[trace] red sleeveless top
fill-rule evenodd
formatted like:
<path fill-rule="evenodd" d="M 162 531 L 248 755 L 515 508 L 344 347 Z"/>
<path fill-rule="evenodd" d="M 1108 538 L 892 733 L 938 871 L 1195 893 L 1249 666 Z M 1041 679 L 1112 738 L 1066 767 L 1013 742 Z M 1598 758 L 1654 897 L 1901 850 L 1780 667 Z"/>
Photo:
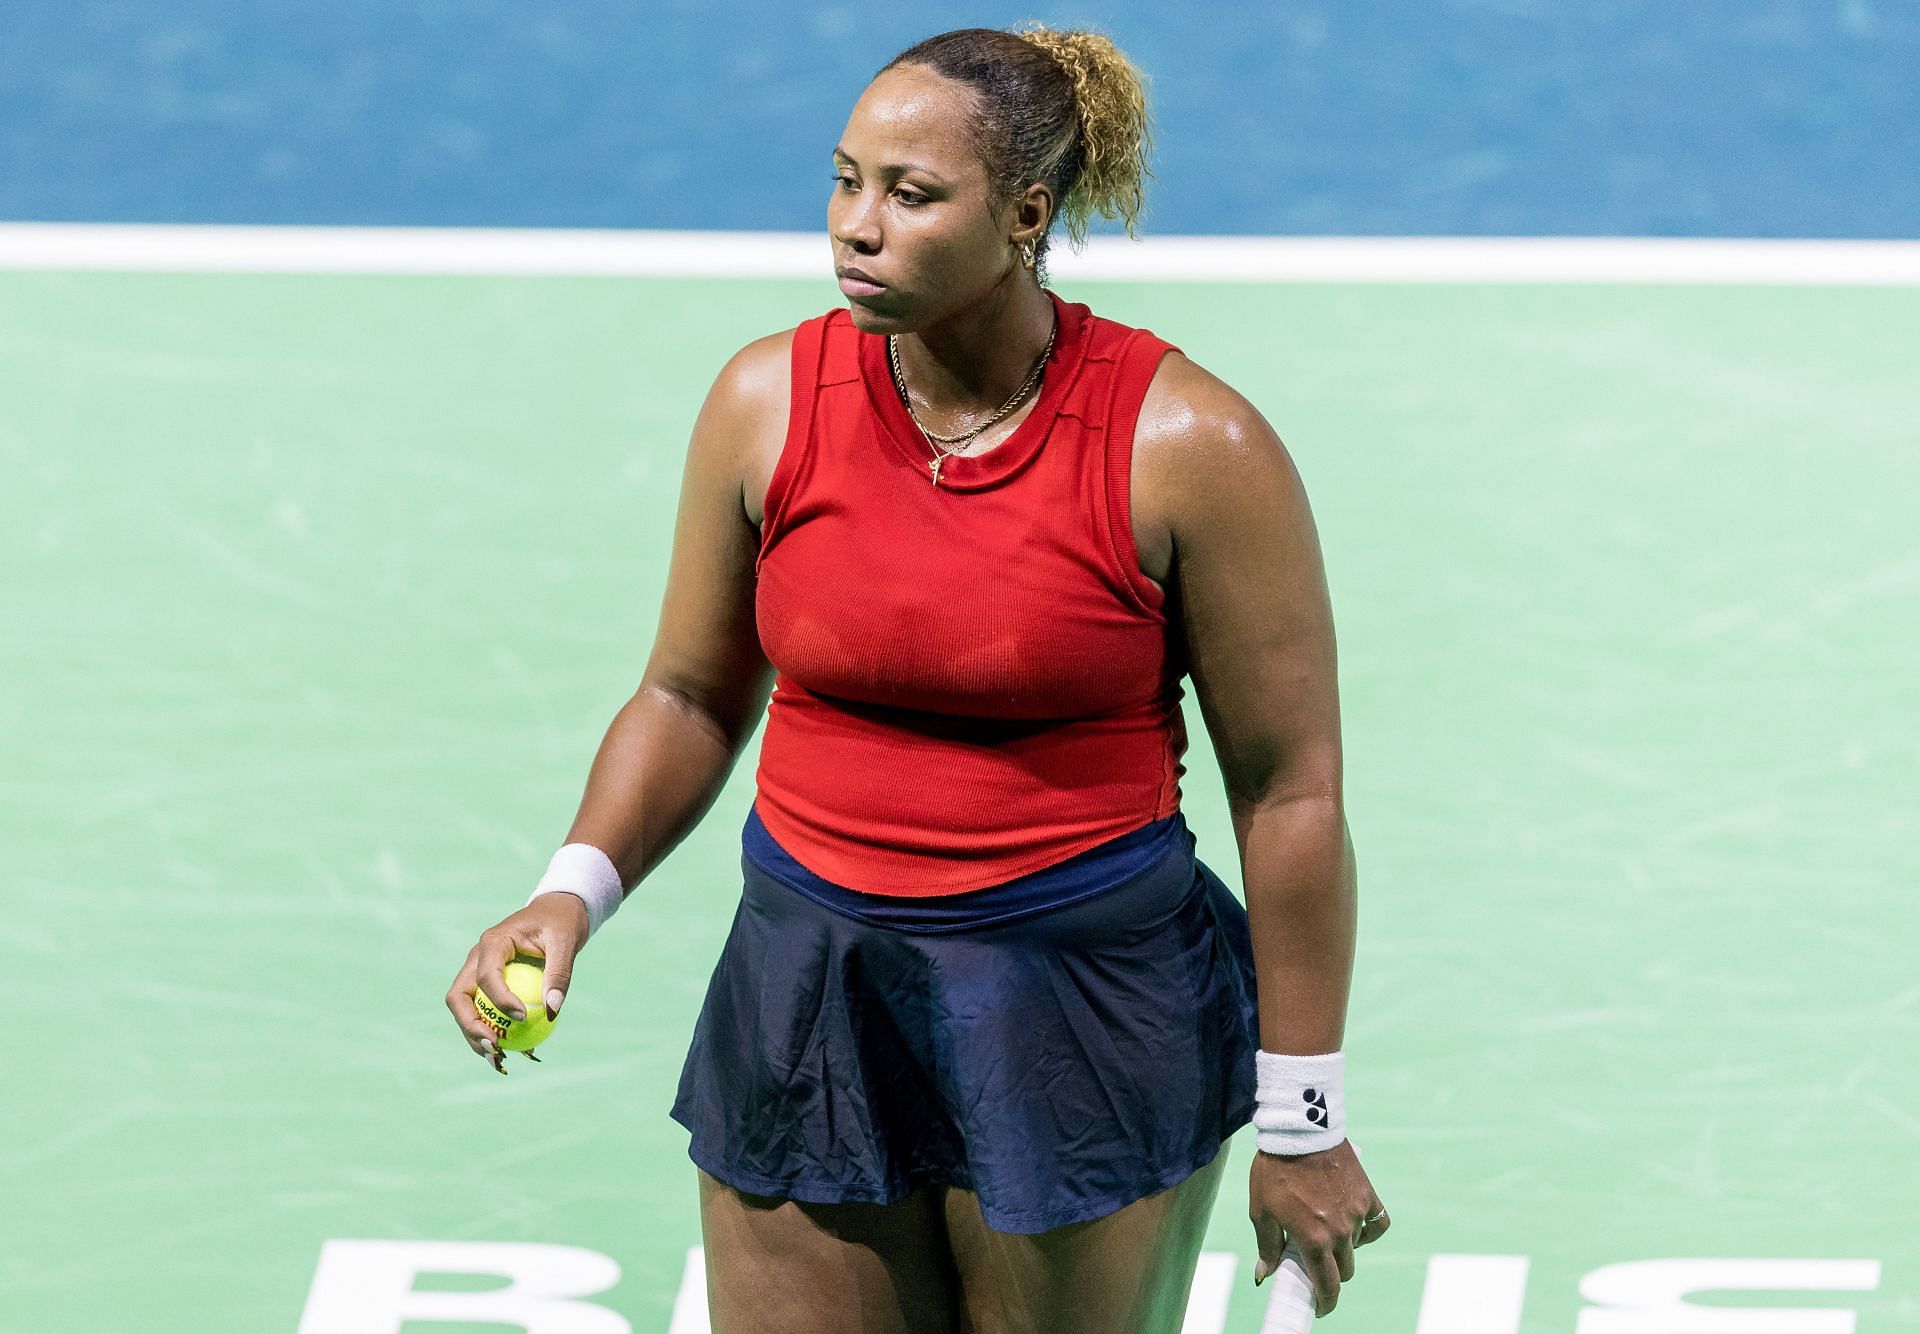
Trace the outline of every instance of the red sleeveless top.
<path fill-rule="evenodd" d="M 860 332 L 842 307 L 795 330 L 790 428 L 767 492 L 757 565 L 757 631 L 776 675 L 757 771 L 756 813 L 775 840 L 803 866 L 837 885 L 877 894 L 927 897 L 984 888 L 1049 866 L 1178 810 L 1187 738 L 1180 706 L 1186 655 L 1163 610 L 1164 593 L 1140 571 L 1127 508 L 1133 430 L 1146 389 L 1169 343 L 1051 295 L 1060 323 L 1037 403 L 1008 439 L 982 455 L 946 458 L 936 488 L 928 465 L 935 456 L 892 387 L 884 337 Z"/>

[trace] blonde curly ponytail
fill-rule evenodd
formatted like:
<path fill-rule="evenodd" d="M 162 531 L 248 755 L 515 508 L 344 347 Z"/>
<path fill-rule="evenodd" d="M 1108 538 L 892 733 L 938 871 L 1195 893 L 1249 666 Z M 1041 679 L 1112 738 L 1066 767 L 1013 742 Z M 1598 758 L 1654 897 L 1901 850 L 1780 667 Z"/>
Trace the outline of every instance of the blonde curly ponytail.
<path fill-rule="evenodd" d="M 1053 30 L 1035 20 L 1015 30 L 1022 39 L 1048 54 L 1065 70 L 1072 82 L 1080 136 L 1080 171 L 1059 209 L 1070 238 L 1076 246 L 1084 242 L 1090 217 L 1095 213 L 1123 223 L 1129 236 L 1138 236 L 1137 224 L 1144 207 L 1144 181 L 1151 173 L 1147 163 L 1152 143 L 1144 76 L 1107 36 L 1084 30 Z"/>
<path fill-rule="evenodd" d="M 1033 183 L 1044 182 L 1054 191 L 1055 216 L 1076 248 L 1083 244 L 1094 213 L 1123 223 L 1128 234 L 1137 237 L 1152 138 L 1144 76 L 1108 37 L 1092 31 L 1051 29 L 1035 20 L 1014 30 L 958 29 L 926 39 L 895 56 L 881 71 L 905 65 L 923 66 L 969 86 L 976 94 L 974 138 L 992 185 L 1002 198 L 1014 198 Z M 1052 228 L 1038 246 L 1039 277 L 1045 281 L 1044 259 Z"/>

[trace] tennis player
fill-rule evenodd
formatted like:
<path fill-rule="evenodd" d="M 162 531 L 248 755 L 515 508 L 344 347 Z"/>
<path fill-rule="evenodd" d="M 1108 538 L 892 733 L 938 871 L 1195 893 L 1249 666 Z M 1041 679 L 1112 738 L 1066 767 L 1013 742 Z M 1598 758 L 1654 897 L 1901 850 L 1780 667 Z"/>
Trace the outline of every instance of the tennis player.
<path fill-rule="evenodd" d="M 504 1057 L 469 1000 L 476 981 L 504 1010 L 525 1013 L 500 976 L 515 949 L 542 954 L 556 1014 L 587 939 L 707 812 L 763 714 L 767 722 L 742 840 L 743 895 L 699 1015 L 671 1115 L 691 1132 L 715 1334 L 1171 1334 L 1178 1329 L 1232 1133 L 1257 1127 L 1249 1201 L 1262 1279 L 1294 1240 L 1323 1315 L 1389 1220 L 1345 1136 L 1341 1051 L 1357 924 L 1353 855 L 1344 817 L 1333 629 L 1315 527 L 1287 450 L 1247 400 L 1163 340 L 1058 297 L 1044 282 L 1052 241 L 1083 238 L 1092 213 L 1136 224 L 1150 131 L 1140 74 L 1104 36 L 1036 27 L 947 31 L 901 52 L 863 91 L 831 156 L 829 240 L 846 306 L 744 347 L 721 371 L 692 430 L 658 635 L 638 689 L 606 732 L 575 823 L 527 905 L 481 935 L 446 997 L 471 1046 L 504 1072 Z M 1225 781 L 1248 907 L 1198 857 L 1180 806 L 1183 677 L 1190 675 Z"/>

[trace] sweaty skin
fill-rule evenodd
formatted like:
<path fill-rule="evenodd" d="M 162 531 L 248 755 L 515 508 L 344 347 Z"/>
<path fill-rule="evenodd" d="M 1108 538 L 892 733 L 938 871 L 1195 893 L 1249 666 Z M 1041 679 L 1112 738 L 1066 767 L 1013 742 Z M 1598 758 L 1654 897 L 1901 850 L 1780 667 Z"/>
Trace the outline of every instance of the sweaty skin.
<path fill-rule="evenodd" d="M 1183 356 L 1170 353 L 1156 371 L 1135 433 L 1130 517 L 1142 573 L 1166 590 L 1188 650 L 1193 689 L 1224 776 L 1252 922 L 1264 1050 L 1314 1055 L 1341 1047 L 1354 951 L 1356 899 L 1353 853 L 1344 819 L 1333 627 L 1316 532 L 1299 477 L 1279 437 L 1244 397 Z M 698 1172 L 714 1334 L 779 1329 L 797 1334 L 1084 1334 L 1176 1334 L 1226 1154 L 1183 1182 L 1098 1219 L 1023 1238 L 989 1230 L 970 1191 L 927 1186 L 894 1205 L 806 1205 L 739 1192 Z M 608 727 L 568 838 L 607 851 L 631 888 L 680 843 L 715 800 L 766 707 L 774 671 L 760 651 L 754 617 L 754 565 L 766 491 L 786 436 L 791 330 L 750 342 L 722 368 L 697 418 L 686 457 L 667 583 L 653 647 L 637 691 Z M 862 94 L 835 149 L 828 219 L 834 268 L 859 268 L 883 288 L 848 295 L 857 327 L 896 335 L 914 412 L 929 430 L 950 436 L 986 421 L 1025 378 L 1051 327 L 1052 307 L 1018 252 L 1051 224 L 1056 201 L 1044 183 L 996 201 L 969 132 L 977 109 L 971 89 L 911 65 L 882 73 Z M 1274 1267 L 1289 1235 L 1301 1245 L 1323 1315 L 1354 1272 L 1353 1250 L 1387 1230 L 1380 1202 L 1348 1144 L 1297 1159 L 1255 1154 L 1248 1205 L 1263 1266 Z M 570 895 L 547 895 L 484 934 L 448 993 L 448 1004 L 476 1052 L 488 1031 L 471 1011 L 474 976 L 520 947 L 544 954 L 563 991 L 585 932 L 585 913 Z M 979 454 L 1002 444 L 1031 410 L 1031 399 L 966 449 Z"/>

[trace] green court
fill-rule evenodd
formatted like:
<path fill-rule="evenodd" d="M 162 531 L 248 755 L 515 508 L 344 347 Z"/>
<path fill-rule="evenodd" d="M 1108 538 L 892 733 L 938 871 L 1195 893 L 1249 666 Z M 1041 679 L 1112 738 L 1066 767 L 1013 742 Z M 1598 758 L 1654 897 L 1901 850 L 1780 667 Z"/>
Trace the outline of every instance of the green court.
<path fill-rule="evenodd" d="M 519 906 L 566 830 L 600 734 L 639 679 L 655 627 L 688 428 L 708 382 L 738 345 L 837 303 L 828 282 L 0 273 L 0 850 L 15 957 L 6 1073 L 0 1328 L 30 1334 L 339 1334 L 369 1256 L 413 1257 L 413 1291 L 500 1288 L 505 1278 L 448 1272 L 506 1242 L 581 1248 L 619 1267 L 569 1331 L 698 1334 L 681 1285 L 698 1238 L 693 1168 L 667 1108 L 706 980 L 734 909 L 757 737 L 713 810 L 583 956 L 558 1034 L 504 1080 L 466 1050 L 441 997 L 478 931 Z M 1161 334 L 1251 396 L 1289 442 L 1315 504 L 1340 628 L 1350 816 L 1361 866 L 1361 936 L 1346 1043 L 1351 1132 L 1394 1222 L 1321 1328 L 1368 1334 L 1881 1334 L 1920 1327 L 1920 912 L 1920 374 L 1920 288 L 1080 284 L 1063 294 Z M 1267 1290 L 1253 1288 L 1244 1131 L 1233 1143 L 1189 1330 L 1254 1334 Z M 1238 888 L 1239 870 L 1213 753 L 1191 695 L 1184 805 L 1204 859 Z M 403 1334 L 514 1330 L 495 1321 L 410 1318 Z"/>

